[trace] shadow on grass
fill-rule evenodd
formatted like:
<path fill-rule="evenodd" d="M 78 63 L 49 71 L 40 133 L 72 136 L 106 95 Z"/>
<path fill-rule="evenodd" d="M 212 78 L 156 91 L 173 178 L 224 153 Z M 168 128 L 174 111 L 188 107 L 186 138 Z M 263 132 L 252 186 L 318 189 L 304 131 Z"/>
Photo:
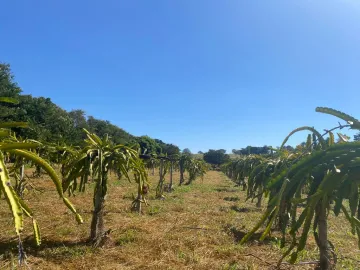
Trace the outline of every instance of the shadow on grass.
<path fill-rule="evenodd" d="M 227 201 L 238 201 L 241 199 L 239 197 L 235 196 L 233 197 L 225 197 L 224 200 Z"/>
<path fill-rule="evenodd" d="M 86 253 L 96 250 L 92 247 L 92 243 L 88 239 L 84 239 L 79 241 L 59 241 L 47 240 L 43 239 L 40 246 L 36 246 L 35 242 L 33 237 L 28 237 L 22 240 L 22 245 L 26 254 L 31 255 L 38 257 L 42 257 L 53 260 L 65 259 L 71 257 L 77 257 L 82 256 Z M 19 242 L 16 240 L 8 240 L 8 241 L 1 239 L 0 242 L 0 254 L 5 254 L 5 256 L 12 254 L 18 254 L 18 248 Z"/>
<path fill-rule="evenodd" d="M 240 191 L 236 189 L 226 188 L 216 188 L 215 191 L 220 192 L 238 192 Z"/>
<path fill-rule="evenodd" d="M 235 205 L 234 205 L 230 207 L 231 210 L 241 213 L 255 212 L 259 212 L 262 210 L 259 208 L 251 208 L 243 207 L 239 207 Z"/>
<path fill-rule="evenodd" d="M 237 243 L 241 241 L 243 237 L 247 234 L 247 232 L 243 230 L 240 230 L 232 226 L 225 226 L 224 229 L 227 233 L 233 237 L 235 242 Z M 249 238 L 248 243 L 252 244 L 263 245 L 270 244 L 268 243 L 276 241 L 276 238 L 274 237 L 269 236 L 264 239 L 266 240 L 261 241 L 259 240 L 263 232 L 257 232 L 259 233 L 255 233 Z M 244 226 L 243 228 L 240 229 L 244 229 Z"/>

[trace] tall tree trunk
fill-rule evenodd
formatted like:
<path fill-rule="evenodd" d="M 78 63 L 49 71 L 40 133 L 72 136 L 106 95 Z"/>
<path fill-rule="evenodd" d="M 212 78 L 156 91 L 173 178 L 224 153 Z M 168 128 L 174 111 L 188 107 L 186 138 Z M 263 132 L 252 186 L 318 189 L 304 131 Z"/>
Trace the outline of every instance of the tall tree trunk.
<path fill-rule="evenodd" d="M 316 211 L 317 211 L 318 219 L 318 225 L 319 241 L 318 246 L 319 244 L 320 256 L 320 269 L 323 270 L 329 270 L 333 269 L 330 259 L 330 258 L 327 233 L 327 222 L 326 209 L 323 205 L 322 201 L 319 201 Z"/>

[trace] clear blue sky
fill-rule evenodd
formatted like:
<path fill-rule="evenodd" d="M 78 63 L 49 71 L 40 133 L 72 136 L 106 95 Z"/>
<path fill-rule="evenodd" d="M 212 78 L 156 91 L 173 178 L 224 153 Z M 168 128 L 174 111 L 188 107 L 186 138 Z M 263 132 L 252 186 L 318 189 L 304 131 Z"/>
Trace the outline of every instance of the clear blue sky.
<path fill-rule="evenodd" d="M 229 150 L 254 145 L 280 145 L 282 140 L 292 129 L 306 124 L 320 129 L 333 127 L 338 122 L 336 118 L 315 112 L 315 106 L 329 106 L 343 111 L 360 118 L 360 2 L 355 0 L 282 1 L 194 0 L 92 1 L 86 0 L 38 1 L 12 0 L 1 3 L 0 38 L 0 61 L 10 63 L 16 79 L 26 94 L 49 97 L 56 103 L 67 110 L 82 109 L 97 118 L 108 120 L 135 135 L 147 135 L 176 144 L 181 148 L 189 147 L 193 152 L 222 148 Z M 307 136 L 305 132 L 295 137 L 289 143 L 297 143 Z"/>

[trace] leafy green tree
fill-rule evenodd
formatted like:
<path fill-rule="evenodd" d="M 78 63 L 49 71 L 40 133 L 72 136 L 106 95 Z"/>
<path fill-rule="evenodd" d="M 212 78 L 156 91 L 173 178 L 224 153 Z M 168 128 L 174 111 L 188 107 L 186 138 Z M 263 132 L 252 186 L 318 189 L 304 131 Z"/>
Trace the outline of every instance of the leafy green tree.
<path fill-rule="evenodd" d="M 98 134 L 98 136 L 103 137 L 106 135 L 108 135 L 114 143 L 119 144 L 125 144 L 129 142 L 135 138 L 133 136 L 122 129 L 112 124 L 108 121 L 101 120 L 97 119 L 92 116 L 89 116 L 87 122 L 90 131 L 96 134 Z"/>
<path fill-rule="evenodd" d="M 139 145 L 141 150 L 140 151 L 141 153 L 146 154 L 152 154 L 161 153 L 161 146 L 153 139 L 148 136 L 139 136 L 141 137 L 137 137 L 135 140 Z"/>
<path fill-rule="evenodd" d="M 223 164 L 229 160 L 230 158 L 230 157 L 227 153 L 226 155 L 226 150 L 220 149 L 221 150 L 216 150 L 210 149 L 208 152 L 204 153 L 203 159 L 208 163 L 215 165 L 219 165 Z"/>
<path fill-rule="evenodd" d="M 22 91 L 15 81 L 14 83 L 14 77 L 11 71 L 10 66 L 9 64 L 1 63 L 0 61 L 0 97 L 7 97 L 14 98 L 18 101 L 19 96 Z M 10 117 L 16 114 L 17 101 L 16 103 L 14 103 L 4 102 L 0 102 L 0 116 L 2 119 L 2 121 L 16 121 Z"/>
<path fill-rule="evenodd" d="M 162 153 L 170 157 L 173 156 L 178 156 L 180 154 L 180 150 L 179 147 L 173 144 L 166 144 L 162 146 Z"/>
<path fill-rule="evenodd" d="M 0 61 L 0 96 L 3 97 L 7 97 L 18 98 L 18 97 L 22 91 L 21 89 L 14 80 L 14 76 L 11 71 L 10 66 L 9 64 L 1 63 Z"/>
<path fill-rule="evenodd" d="M 84 139 L 86 138 L 86 134 L 84 134 L 83 129 L 87 129 L 88 131 L 89 127 L 87 121 L 86 113 L 82 110 L 78 109 L 79 110 L 73 110 L 68 113 L 70 118 L 72 119 L 73 126 L 71 134 L 72 138 L 68 143 L 70 143 L 73 145 L 83 145 Z"/>
<path fill-rule="evenodd" d="M 18 112 L 16 116 L 16 120 L 29 122 L 30 129 L 26 130 L 19 130 L 18 132 L 21 137 L 28 138 L 50 142 L 64 142 L 70 143 L 73 135 L 73 121 L 67 112 L 56 105 L 48 98 L 38 97 L 40 98 L 35 98 L 30 95 L 26 95 L 24 96 L 20 96 L 20 104 Z"/>
<path fill-rule="evenodd" d="M 248 155 L 253 154 L 257 155 L 264 154 L 269 154 L 270 150 L 271 147 L 265 145 L 265 146 L 262 147 L 248 146 L 239 150 L 233 149 L 232 152 L 233 154 L 242 155 Z"/>

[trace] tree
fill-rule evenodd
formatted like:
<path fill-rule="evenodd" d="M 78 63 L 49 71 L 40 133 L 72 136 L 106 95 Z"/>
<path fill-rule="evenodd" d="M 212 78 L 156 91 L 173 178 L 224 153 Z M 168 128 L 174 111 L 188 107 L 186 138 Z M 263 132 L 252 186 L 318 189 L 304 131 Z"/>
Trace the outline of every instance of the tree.
<path fill-rule="evenodd" d="M 265 146 L 262 147 L 248 146 L 246 148 L 242 148 L 238 150 L 234 149 L 232 149 L 232 153 L 234 154 L 241 155 L 260 154 L 269 154 L 271 147 L 265 145 Z"/>
<path fill-rule="evenodd" d="M 137 137 L 134 141 L 138 143 L 140 147 L 140 152 L 143 154 L 152 154 L 161 153 L 161 146 L 153 139 L 148 136 L 139 136 L 141 137 Z"/>
<path fill-rule="evenodd" d="M 67 112 L 56 105 L 48 98 L 38 97 L 40 98 L 35 98 L 30 95 L 22 95 L 18 97 L 19 103 L 16 108 L 11 108 L 14 110 L 3 119 L 6 121 L 18 121 L 27 122 L 29 126 L 29 129 L 14 128 L 13 130 L 20 136 L 25 139 L 28 138 L 50 142 L 63 142 L 70 143 L 74 138 L 74 129 L 73 121 Z"/>
<path fill-rule="evenodd" d="M 73 129 L 71 133 L 72 139 L 67 143 L 70 143 L 74 145 L 83 145 L 84 139 L 86 138 L 86 134 L 84 134 L 83 129 L 89 129 L 89 127 L 87 121 L 86 113 L 82 110 L 73 110 L 68 113 L 69 116 L 72 120 L 73 125 Z"/>
<path fill-rule="evenodd" d="M 187 154 L 191 155 L 192 154 L 189 148 L 185 148 L 185 150 L 184 148 L 182 152 L 183 154 Z"/>
<path fill-rule="evenodd" d="M 97 119 L 92 116 L 89 116 L 87 120 L 88 128 L 89 126 L 89 131 L 94 133 L 101 137 L 105 137 L 107 134 L 115 144 L 125 144 L 135 139 L 134 136 L 133 136 L 122 129 L 112 124 L 108 121 L 101 120 Z"/>
<path fill-rule="evenodd" d="M 14 77 L 12 73 L 11 74 L 10 66 L 9 64 L 1 63 L 0 61 L 0 97 L 7 97 L 14 98 L 18 101 L 19 96 L 22 91 L 15 81 L 14 83 Z M 17 106 L 18 106 L 18 102 L 15 103 L 11 102 L 0 102 L 0 117 L 2 117 L 2 121 L 8 121 L 15 120 L 10 117 L 16 114 Z"/>
<path fill-rule="evenodd" d="M 356 133 L 358 134 L 354 135 L 354 141 L 360 141 L 360 133 Z"/>
<path fill-rule="evenodd" d="M 177 156 L 180 154 L 180 150 L 179 147 L 173 144 L 164 144 L 162 147 L 162 153 L 170 157 L 171 156 Z"/>
<path fill-rule="evenodd" d="M 227 154 L 225 154 L 226 151 L 222 149 L 218 150 L 216 150 L 210 149 L 208 152 L 204 153 L 203 159 L 208 163 L 215 165 L 220 165 L 226 162 L 230 159 L 230 156 Z"/>
<path fill-rule="evenodd" d="M 1 63 L 0 64 L 0 96 L 3 97 L 7 97 L 18 98 L 18 97 L 22 91 L 21 89 L 14 80 L 14 76 L 11 71 L 10 66 L 9 64 Z"/>

